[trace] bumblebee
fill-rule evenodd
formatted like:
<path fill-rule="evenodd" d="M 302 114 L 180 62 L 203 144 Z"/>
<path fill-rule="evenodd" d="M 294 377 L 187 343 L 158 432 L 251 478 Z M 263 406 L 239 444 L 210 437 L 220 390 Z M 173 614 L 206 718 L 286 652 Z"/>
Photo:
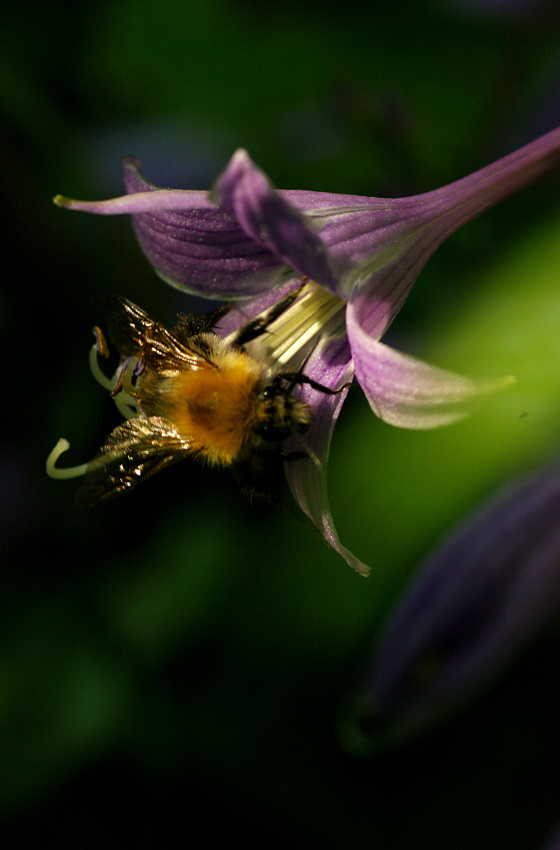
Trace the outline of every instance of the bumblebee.
<path fill-rule="evenodd" d="M 306 434 L 313 422 L 312 408 L 293 394 L 298 385 L 307 384 L 326 393 L 341 392 L 324 387 L 301 373 L 279 371 L 278 365 L 258 356 L 258 340 L 268 334 L 270 325 L 284 313 L 297 298 L 300 290 L 296 290 L 226 338 L 220 337 L 214 328 L 229 308 L 220 308 L 201 318 L 183 314 L 171 332 L 126 298 L 111 296 L 108 300 L 107 328 L 109 338 L 120 352 L 122 363 L 111 393 L 128 419 L 112 432 L 97 456 L 85 466 L 85 480 L 76 497 L 77 504 L 92 505 L 114 498 L 161 470 L 187 457 L 193 457 L 211 466 L 247 469 L 256 474 L 264 472 L 266 456 L 281 453 L 282 444 L 289 436 Z M 107 347 L 102 332 L 96 329 L 99 349 L 105 355 Z"/>

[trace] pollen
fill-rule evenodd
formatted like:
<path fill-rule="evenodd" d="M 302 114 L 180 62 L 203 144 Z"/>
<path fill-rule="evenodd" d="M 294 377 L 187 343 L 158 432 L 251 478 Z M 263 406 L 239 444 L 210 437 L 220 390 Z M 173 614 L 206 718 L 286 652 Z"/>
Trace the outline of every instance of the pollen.
<path fill-rule="evenodd" d="M 248 435 L 252 433 L 257 418 L 258 382 L 261 374 L 258 366 L 246 353 L 229 351 L 216 358 L 211 367 L 197 370 L 182 371 L 173 381 L 167 398 L 168 408 L 166 415 L 183 438 L 191 443 L 193 449 L 211 465 L 228 466 L 238 459 Z"/>

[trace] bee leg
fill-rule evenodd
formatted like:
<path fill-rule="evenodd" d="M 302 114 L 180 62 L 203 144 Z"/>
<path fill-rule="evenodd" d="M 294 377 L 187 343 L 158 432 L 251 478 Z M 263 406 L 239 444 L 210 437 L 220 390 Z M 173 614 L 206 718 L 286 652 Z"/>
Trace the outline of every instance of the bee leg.
<path fill-rule="evenodd" d="M 221 318 L 227 314 L 231 308 L 231 304 L 228 303 L 214 310 L 203 316 L 196 316 L 189 314 L 180 314 L 173 330 L 174 335 L 182 342 L 188 342 L 191 338 L 213 330 Z"/>
<path fill-rule="evenodd" d="M 308 452 L 302 450 L 297 451 L 292 451 L 282 455 L 282 462 L 292 462 L 297 460 L 308 459 L 311 457 Z"/>
<path fill-rule="evenodd" d="M 351 381 L 344 384 L 338 389 L 334 390 L 323 385 L 308 377 L 301 373 L 283 373 L 275 377 L 275 381 L 282 380 L 287 380 L 290 385 L 290 390 L 297 385 L 307 384 L 316 390 L 331 395 L 341 394 L 343 391 L 351 386 Z"/>
<path fill-rule="evenodd" d="M 213 330 L 221 318 L 223 318 L 230 311 L 232 307 L 231 303 L 228 303 L 218 308 L 217 308 L 206 315 L 202 317 L 203 331 L 209 331 Z"/>
<path fill-rule="evenodd" d="M 272 323 L 290 307 L 292 303 L 296 300 L 304 286 L 308 284 L 308 280 L 305 276 L 299 286 L 281 299 L 268 310 L 260 314 L 240 328 L 235 336 L 232 338 L 231 343 L 234 347 L 239 348 L 263 334 Z"/>

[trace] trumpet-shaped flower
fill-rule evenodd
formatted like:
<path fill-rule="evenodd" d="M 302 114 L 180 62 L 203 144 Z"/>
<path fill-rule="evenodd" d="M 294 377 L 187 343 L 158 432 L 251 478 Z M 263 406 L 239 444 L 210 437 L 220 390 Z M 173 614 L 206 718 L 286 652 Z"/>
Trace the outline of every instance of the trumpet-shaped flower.
<path fill-rule="evenodd" d="M 487 684 L 529 639 L 538 631 L 560 604 L 560 470 L 556 466 L 511 483 L 469 518 L 430 556 L 400 600 L 378 642 L 373 662 L 349 722 L 343 729 L 345 743 L 354 750 L 365 752 L 390 739 L 404 737 L 435 721 Z"/>
<path fill-rule="evenodd" d="M 278 328 L 286 347 L 269 352 L 278 364 L 293 371 L 305 367 L 305 375 L 329 389 L 340 390 L 355 375 L 374 412 L 386 422 L 405 428 L 433 428 L 463 416 L 460 404 L 499 386 L 499 382 L 476 382 L 436 368 L 394 350 L 380 341 L 429 257 L 447 236 L 494 204 L 543 175 L 560 162 L 560 129 L 556 129 L 500 160 L 445 187 L 413 197 L 386 199 L 300 190 L 277 191 L 242 149 L 236 152 L 211 192 L 157 188 L 145 180 L 134 157 L 124 159 L 124 176 L 127 195 L 107 201 L 83 202 L 56 196 L 58 206 L 100 214 L 131 214 L 141 247 L 161 279 L 178 288 L 207 298 L 232 300 L 234 308 L 221 324 L 220 334 L 227 335 L 274 304 L 306 278 L 319 285 L 302 303 L 308 312 L 291 313 Z M 308 455 L 299 462 L 286 464 L 286 473 L 295 498 L 331 546 L 363 575 L 370 571 L 339 542 L 329 511 L 325 475 L 330 439 L 347 391 L 329 395 L 307 384 L 297 390 L 313 411 L 313 426 L 301 439 Z"/>

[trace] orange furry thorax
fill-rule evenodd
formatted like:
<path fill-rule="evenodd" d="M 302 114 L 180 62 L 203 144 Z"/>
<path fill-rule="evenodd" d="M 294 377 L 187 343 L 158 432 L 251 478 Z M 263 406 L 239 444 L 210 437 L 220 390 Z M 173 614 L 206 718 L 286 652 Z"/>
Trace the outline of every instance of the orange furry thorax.
<path fill-rule="evenodd" d="M 259 404 L 259 383 L 261 371 L 257 363 L 244 352 L 221 352 L 207 367 L 194 370 L 183 370 L 171 379 L 165 393 L 166 415 L 182 437 L 192 443 L 193 450 L 212 465 L 228 466 L 238 460 L 243 451 L 246 440 L 263 414 Z"/>

